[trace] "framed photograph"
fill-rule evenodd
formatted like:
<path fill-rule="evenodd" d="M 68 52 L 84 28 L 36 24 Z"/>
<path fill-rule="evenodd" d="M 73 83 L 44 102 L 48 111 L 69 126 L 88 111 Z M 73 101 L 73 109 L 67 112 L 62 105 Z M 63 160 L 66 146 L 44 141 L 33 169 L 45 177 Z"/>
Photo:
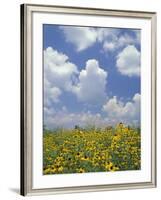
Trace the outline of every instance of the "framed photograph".
<path fill-rule="evenodd" d="M 144 188 L 156 187 L 156 12 L 151 12 L 112 10 L 89 8 L 68 7 L 24 4 L 21 8 L 21 195 L 30 195 L 97 191 L 123 189 Z"/>

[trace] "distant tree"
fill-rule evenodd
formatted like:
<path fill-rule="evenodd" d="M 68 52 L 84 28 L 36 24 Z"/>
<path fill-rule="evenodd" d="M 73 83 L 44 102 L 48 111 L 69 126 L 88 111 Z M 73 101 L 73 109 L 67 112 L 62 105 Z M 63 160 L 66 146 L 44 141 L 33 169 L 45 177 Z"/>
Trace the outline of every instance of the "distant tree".
<path fill-rule="evenodd" d="M 45 133 L 49 132 L 49 131 L 46 125 L 44 123 L 43 128 L 43 133 Z"/>
<path fill-rule="evenodd" d="M 138 134 L 139 133 L 140 135 L 141 130 L 139 126 L 137 129 Z"/>
<path fill-rule="evenodd" d="M 129 131 L 131 128 L 131 126 L 129 124 L 127 128 L 128 128 Z"/>
<path fill-rule="evenodd" d="M 111 126 L 106 126 L 105 129 L 107 131 L 112 130 L 113 127 Z"/>
<path fill-rule="evenodd" d="M 80 129 L 79 125 L 75 125 L 74 129 L 79 130 Z"/>
<path fill-rule="evenodd" d="M 47 129 L 45 124 L 43 124 L 43 131 L 45 131 Z"/>

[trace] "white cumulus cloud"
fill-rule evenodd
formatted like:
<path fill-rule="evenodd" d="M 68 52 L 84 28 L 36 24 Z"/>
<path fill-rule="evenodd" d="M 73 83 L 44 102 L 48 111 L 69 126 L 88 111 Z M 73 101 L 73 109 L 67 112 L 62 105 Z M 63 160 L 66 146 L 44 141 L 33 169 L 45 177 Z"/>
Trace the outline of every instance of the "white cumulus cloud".
<path fill-rule="evenodd" d="M 99 42 L 103 42 L 107 40 L 111 41 L 115 41 L 117 38 L 120 32 L 120 30 L 115 28 L 97 28 L 96 30 L 97 34 L 97 38 Z"/>
<path fill-rule="evenodd" d="M 78 100 L 88 104 L 93 104 L 102 103 L 106 98 L 106 88 L 108 72 L 103 69 L 99 66 L 98 60 L 93 59 L 89 59 L 86 63 L 85 69 L 83 69 L 79 72 L 76 65 L 70 62 L 67 56 L 50 47 L 48 47 L 44 52 L 44 101 L 46 106 L 50 106 L 54 103 L 58 103 L 61 95 L 64 91 L 71 92 L 77 96 Z"/>
<path fill-rule="evenodd" d="M 125 103 L 120 100 L 115 96 L 107 101 L 105 105 L 104 104 L 102 109 L 107 115 L 107 117 L 111 122 L 116 123 L 123 122 L 129 124 L 139 124 L 140 122 L 140 95 L 141 94 L 137 93 L 133 96 L 132 100 Z"/>
<path fill-rule="evenodd" d="M 66 41 L 71 43 L 75 46 L 77 51 L 81 51 L 93 45 L 96 41 L 97 37 L 97 33 L 94 28 L 86 27 L 76 27 L 64 26 L 59 27 L 63 30 L 65 37 Z"/>
<path fill-rule="evenodd" d="M 140 40 L 139 35 L 140 37 L 140 31 L 134 31 L 134 36 L 132 36 L 126 33 L 118 35 L 118 34 L 110 37 L 104 38 L 103 47 L 104 51 L 107 52 L 112 51 L 110 52 L 115 51 L 117 51 L 115 50 L 121 49 L 129 45 L 133 45 L 135 46 L 136 44 L 140 44 Z"/>
<path fill-rule="evenodd" d="M 85 70 L 84 68 L 81 72 L 80 71 L 78 83 L 74 88 L 73 91 L 77 96 L 79 100 L 85 102 L 93 104 L 102 103 L 102 101 L 104 101 L 106 97 L 106 92 L 105 92 L 107 80 L 108 73 L 100 67 L 98 61 L 94 59 L 91 59 L 86 62 Z"/>
<path fill-rule="evenodd" d="M 57 87 L 61 89 L 68 90 L 66 91 L 71 90 L 72 84 L 72 76 L 77 73 L 78 73 L 77 66 L 69 61 L 68 58 L 69 60 L 68 56 L 60 52 L 59 52 L 51 47 L 49 47 L 45 50 L 44 51 L 44 75 L 46 80 L 50 83 L 51 87 Z"/>
<path fill-rule="evenodd" d="M 78 73 L 77 66 L 72 63 L 68 61 L 68 56 L 59 52 L 51 47 L 48 47 L 48 48 L 44 50 L 44 110 L 45 116 L 51 114 L 52 111 L 53 113 L 53 104 L 59 103 L 59 99 L 63 91 L 70 91 L 72 87 L 72 78 L 73 74 Z"/>
<path fill-rule="evenodd" d="M 135 46 L 131 45 L 129 45 L 126 47 L 118 54 L 116 62 L 116 66 L 119 72 L 123 75 L 130 76 L 128 77 L 136 76 L 140 76 L 140 53 Z"/>
<path fill-rule="evenodd" d="M 113 28 L 98 28 L 88 27 L 60 26 L 60 29 L 63 31 L 66 41 L 74 45 L 77 51 L 82 51 L 90 47 L 96 43 L 97 42 L 102 44 L 103 49 L 105 52 L 114 51 L 118 50 L 119 48 L 123 48 L 128 45 L 133 45 L 140 44 L 140 30 L 136 30 L 130 31 L 134 34 L 132 35 L 131 35 L 127 33 L 121 33 L 121 29 Z"/>

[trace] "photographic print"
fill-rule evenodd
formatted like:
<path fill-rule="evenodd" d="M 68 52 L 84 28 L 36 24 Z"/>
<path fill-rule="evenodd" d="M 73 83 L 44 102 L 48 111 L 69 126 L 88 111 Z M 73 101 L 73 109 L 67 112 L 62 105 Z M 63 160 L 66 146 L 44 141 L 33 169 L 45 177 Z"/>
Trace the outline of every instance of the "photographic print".
<path fill-rule="evenodd" d="M 101 27 L 92 27 L 68 26 L 49 24 L 44 24 L 43 27 L 43 80 L 43 87 L 44 91 L 43 104 L 43 174 L 83 173 L 92 172 L 109 172 L 135 170 L 141 170 L 141 128 L 140 124 L 141 108 L 141 86 L 140 82 L 141 72 L 141 30 L 137 29 Z"/>
<path fill-rule="evenodd" d="M 23 4 L 21 8 L 21 190 L 21 195 L 52 194 L 63 193 L 129 189 L 156 187 L 156 16 L 155 12 L 115 10 L 91 8 L 66 7 L 60 6 Z"/>

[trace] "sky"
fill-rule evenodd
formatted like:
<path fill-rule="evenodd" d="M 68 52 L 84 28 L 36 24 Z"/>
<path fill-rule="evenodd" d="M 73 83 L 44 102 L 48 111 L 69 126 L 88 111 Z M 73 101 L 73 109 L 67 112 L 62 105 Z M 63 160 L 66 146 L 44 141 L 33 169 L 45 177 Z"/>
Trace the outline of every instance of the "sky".
<path fill-rule="evenodd" d="M 43 42 L 44 96 L 44 124 L 48 129 L 63 128 L 72 128 L 76 125 L 83 127 L 89 126 L 104 127 L 122 122 L 128 125 L 133 125 L 138 126 L 140 123 L 140 86 L 141 40 L 141 31 L 137 29 L 126 29 L 102 27 L 91 27 L 69 26 L 47 24 L 43 24 Z"/>

